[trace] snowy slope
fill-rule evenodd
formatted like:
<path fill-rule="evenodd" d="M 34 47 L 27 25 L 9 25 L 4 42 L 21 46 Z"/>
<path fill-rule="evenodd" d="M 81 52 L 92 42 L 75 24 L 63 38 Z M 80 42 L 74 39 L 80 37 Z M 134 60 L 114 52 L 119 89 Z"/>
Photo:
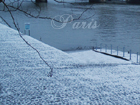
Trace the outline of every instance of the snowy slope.
<path fill-rule="evenodd" d="M 41 55 L 48 63 L 52 67 L 54 71 L 52 77 L 47 77 L 50 70 L 48 66 L 41 60 L 36 52 L 31 48 L 21 39 L 16 31 L 5 26 L 0 24 L 0 105 L 91 105 L 100 104 L 105 105 L 140 104 L 140 65 L 133 65 L 129 62 L 127 62 L 117 59 L 108 57 L 108 56 L 95 53 L 96 52 L 88 51 L 68 54 L 61 51 L 43 43 L 28 36 L 24 35 L 23 36 L 27 41 L 39 51 Z M 91 54 L 91 59 L 89 58 Z"/>

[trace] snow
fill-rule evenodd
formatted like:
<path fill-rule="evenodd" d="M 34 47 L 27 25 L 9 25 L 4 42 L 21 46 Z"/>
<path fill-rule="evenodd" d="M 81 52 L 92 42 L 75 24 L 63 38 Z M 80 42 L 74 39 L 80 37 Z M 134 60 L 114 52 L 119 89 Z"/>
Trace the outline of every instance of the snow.
<path fill-rule="evenodd" d="M 126 61 L 119 59 L 109 56 L 106 56 L 100 53 L 95 52 L 92 50 L 88 50 L 84 51 L 80 51 L 76 52 L 68 51 L 69 54 L 78 59 L 82 61 L 84 62 L 82 63 L 92 64 L 96 64 L 94 63 L 99 64 L 130 64 L 131 62 Z"/>
<path fill-rule="evenodd" d="M 18 32 L 4 25 L 0 24 L 0 105 L 87 105 L 104 104 L 109 105 L 135 104 L 140 104 L 140 65 L 134 65 L 131 61 L 127 61 L 105 55 L 92 51 L 93 50 L 74 52 L 64 52 L 55 48 L 45 44 L 27 35 L 22 35 L 26 40 L 39 51 L 41 55 L 50 66 L 53 67 L 53 76 L 48 78 L 48 74 L 50 71 L 49 67 L 41 60 L 37 53 L 22 40 L 18 34 Z"/>

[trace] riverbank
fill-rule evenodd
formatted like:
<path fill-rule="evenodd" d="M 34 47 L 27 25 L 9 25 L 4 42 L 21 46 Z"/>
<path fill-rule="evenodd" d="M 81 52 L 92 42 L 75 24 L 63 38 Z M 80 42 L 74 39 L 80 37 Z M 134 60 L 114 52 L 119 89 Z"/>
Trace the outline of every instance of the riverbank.
<path fill-rule="evenodd" d="M 89 16 L 94 15 L 91 19 L 74 21 L 70 23 L 66 24 L 66 26 L 62 29 L 54 29 L 51 25 L 51 20 L 46 20 L 31 18 L 28 17 L 24 14 L 18 11 L 13 11 L 14 16 L 17 21 L 18 24 L 21 32 L 24 32 L 24 24 L 26 23 L 30 23 L 30 32 L 32 37 L 45 43 L 55 47 L 55 48 L 66 51 L 71 50 L 83 49 L 84 50 L 90 48 L 95 47 L 97 42 L 98 48 L 100 44 L 109 46 L 112 45 L 112 49 L 116 49 L 118 45 L 120 51 L 124 51 L 122 49 L 124 46 L 126 51 L 132 50 L 132 53 L 136 53 L 140 51 L 139 47 L 140 43 L 139 36 L 140 30 L 139 19 L 140 15 L 139 10 L 140 10 L 140 6 L 136 5 L 127 5 L 105 4 L 93 4 L 92 8 L 83 14 L 83 18 Z M 39 4 L 42 9 L 42 14 L 45 14 L 45 16 L 49 16 L 53 18 L 57 16 L 62 16 L 65 14 L 73 14 L 77 16 L 78 16 L 85 10 L 80 8 L 87 8 L 91 5 L 79 5 L 81 4 L 73 5 L 68 4 L 70 3 L 64 5 L 51 0 L 48 0 L 48 3 L 41 3 Z M 93 22 L 96 21 L 96 23 L 100 25 L 98 28 L 94 29 L 82 29 L 84 28 L 77 29 L 73 29 L 73 25 L 77 22 L 85 22 L 88 24 L 91 22 L 95 23 Z M 36 7 L 32 2 L 24 2 L 23 5 L 23 9 L 26 10 L 26 9 L 30 10 L 33 14 L 37 14 L 38 12 L 33 10 L 38 9 L 37 5 Z M 2 14 L 3 18 L 14 28 L 10 15 L 8 12 L 4 12 L 0 11 L 0 14 Z M 1 7 L 0 5 L 1 11 L 3 8 L 1 4 L 0 3 Z M 105 48 L 104 46 L 101 47 Z"/>
<path fill-rule="evenodd" d="M 66 53 L 62 51 L 41 42 L 31 37 L 26 35 L 22 35 L 25 40 L 38 50 L 43 59 L 53 68 L 52 77 L 47 77 L 51 69 L 41 59 L 36 51 L 29 46 L 22 40 L 17 31 L 10 28 L 1 24 L 0 25 L 0 86 L 0 104 L 4 105 L 9 104 L 22 104 L 26 105 L 30 104 L 57 105 L 62 104 L 66 105 L 67 104 L 91 105 L 98 104 L 140 104 L 140 95 L 139 91 L 140 87 L 140 66 L 131 64 L 131 62 L 111 57 L 98 53 L 92 51 L 80 52 L 72 52 Z"/>

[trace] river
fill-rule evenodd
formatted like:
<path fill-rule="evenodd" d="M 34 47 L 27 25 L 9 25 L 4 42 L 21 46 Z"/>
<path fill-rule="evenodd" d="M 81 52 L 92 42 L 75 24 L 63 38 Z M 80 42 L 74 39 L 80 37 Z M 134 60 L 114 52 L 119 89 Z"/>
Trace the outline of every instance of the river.
<path fill-rule="evenodd" d="M 25 16 L 24 14 L 18 11 L 14 12 L 13 13 L 14 17 L 20 28 L 20 31 L 24 33 L 24 23 L 30 23 L 30 36 L 31 36 L 45 43 L 55 47 L 62 50 L 69 50 L 84 49 L 88 49 L 96 46 L 100 47 L 101 43 L 103 48 L 104 48 L 106 44 L 109 50 L 110 48 L 111 44 L 113 49 L 117 49 L 117 45 L 120 51 L 121 50 L 125 47 L 125 51 L 129 51 L 131 49 L 133 54 L 140 51 L 140 7 L 139 5 L 113 4 L 93 4 L 92 9 L 90 9 L 86 12 L 84 13 L 81 20 L 71 22 L 66 24 L 60 29 L 55 29 L 52 24 L 52 20 L 44 19 L 37 19 Z M 59 15 L 59 16 L 63 16 L 66 18 L 69 16 L 78 16 L 86 9 L 79 9 L 81 8 L 90 7 L 90 5 L 88 4 L 78 4 L 78 3 L 74 5 L 68 4 L 59 4 L 48 0 L 48 3 L 42 3 L 38 4 L 41 6 L 41 11 L 40 15 L 43 16 L 55 17 Z M 31 2 L 30 1 L 23 3 L 22 7 L 24 10 L 31 11 L 32 14 L 37 15 L 36 9 L 38 10 L 39 8 Z M 14 28 L 10 14 L 7 12 L 2 12 L 1 10 L 0 14 L 2 14 L 3 18 Z M 93 26 L 98 26 L 93 28 L 86 27 L 84 30 L 82 27 L 77 28 L 78 21 L 80 23 L 84 22 L 86 25 L 90 25 L 91 22 Z M 82 19 L 91 16 L 93 15 L 95 15 L 89 19 L 83 20 Z M 57 26 L 63 25 L 62 24 L 54 22 Z M 0 4 L 0 9 L 2 9 L 2 4 Z"/>

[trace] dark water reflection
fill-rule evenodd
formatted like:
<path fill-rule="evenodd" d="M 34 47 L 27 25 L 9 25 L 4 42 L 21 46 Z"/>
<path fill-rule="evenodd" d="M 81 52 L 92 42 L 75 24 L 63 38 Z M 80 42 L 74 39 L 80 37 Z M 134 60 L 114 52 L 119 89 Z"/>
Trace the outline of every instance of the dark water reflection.
<path fill-rule="evenodd" d="M 135 52 L 139 51 L 140 37 L 140 19 L 137 17 L 140 17 L 140 10 L 139 12 L 140 6 L 132 5 L 106 5 L 103 7 L 102 8 L 100 4 L 98 7 L 97 5 L 98 10 L 96 9 L 99 12 L 96 12 L 98 17 L 98 21 L 100 21 L 101 25 L 99 29 L 100 30 L 99 32 L 102 37 L 100 37 L 101 41 L 104 43 L 108 44 L 112 44 L 114 47 L 119 46 L 121 49 L 124 45 L 125 46 L 127 50 L 132 49 L 133 49 L 133 52 Z"/>
<path fill-rule="evenodd" d="M 105 47 L 105 44 L 109 46 L 112 45 L 114 50 L 115 49 L 119 46 L 119 50 L 121 50 L 125 45 L 126 51 L 127 51 L 131 49 L 133 53 L 139 52 L 140 50 L 140 6 L 138 5 L 127 5 L 107 4 L 94 4 L 92 10 L 86 12 L 83 16 L 84 17 L 94 14 L 94 15 L 92 19 L 86 20 L 78 20 L 81 22 L 85 21 L 88 23 L 92 21 L 93 18 L 100 26 L 98 28 L 94 29 L 73 29 L 72 27 L 75 21 L 71 23 L 68 23 L 64 28 L 59 30 L 55 29 L 51 26 L 51 20 L 46 20 L 30 18 L 27 17 L 23 14 L 19 12 L 15 12 L 13 13 L 16 19 L 16 20 L 19 24 L 21 32 L 25 31 L 24 30 L 24 23 L 26 22 L 30 22 L 31 26 L 31 36 L 48 44 L 62 50 L 66 50 L 81 49 L 79 48 L 85 49 L 90 48 L 93 46 L 99 45 L 102 43 L 103 47 Z M 40 4 L 42 8 L 41 16 L 46 16 L 53 17 L 57 15 L 70 14 L 80 14 L 82 10 L 77 8 L 77 6 L 79 7 L 83 7 L 88 6 L 90 5 L 74 5 L 76 6 L 68 5 L 64 5 L 51 2 L 46 3 L 48 4 Z M 30 2 L 26 2 L 23 6 L 24 9 L 30 10 L 33 14 L 37 15 L 36 9 L 39 10 L 36 5 L 35 5 Z M 13 26 L 12 24 L 12 20 L 7 12 L 0 12 L 9 23 Z"/>

